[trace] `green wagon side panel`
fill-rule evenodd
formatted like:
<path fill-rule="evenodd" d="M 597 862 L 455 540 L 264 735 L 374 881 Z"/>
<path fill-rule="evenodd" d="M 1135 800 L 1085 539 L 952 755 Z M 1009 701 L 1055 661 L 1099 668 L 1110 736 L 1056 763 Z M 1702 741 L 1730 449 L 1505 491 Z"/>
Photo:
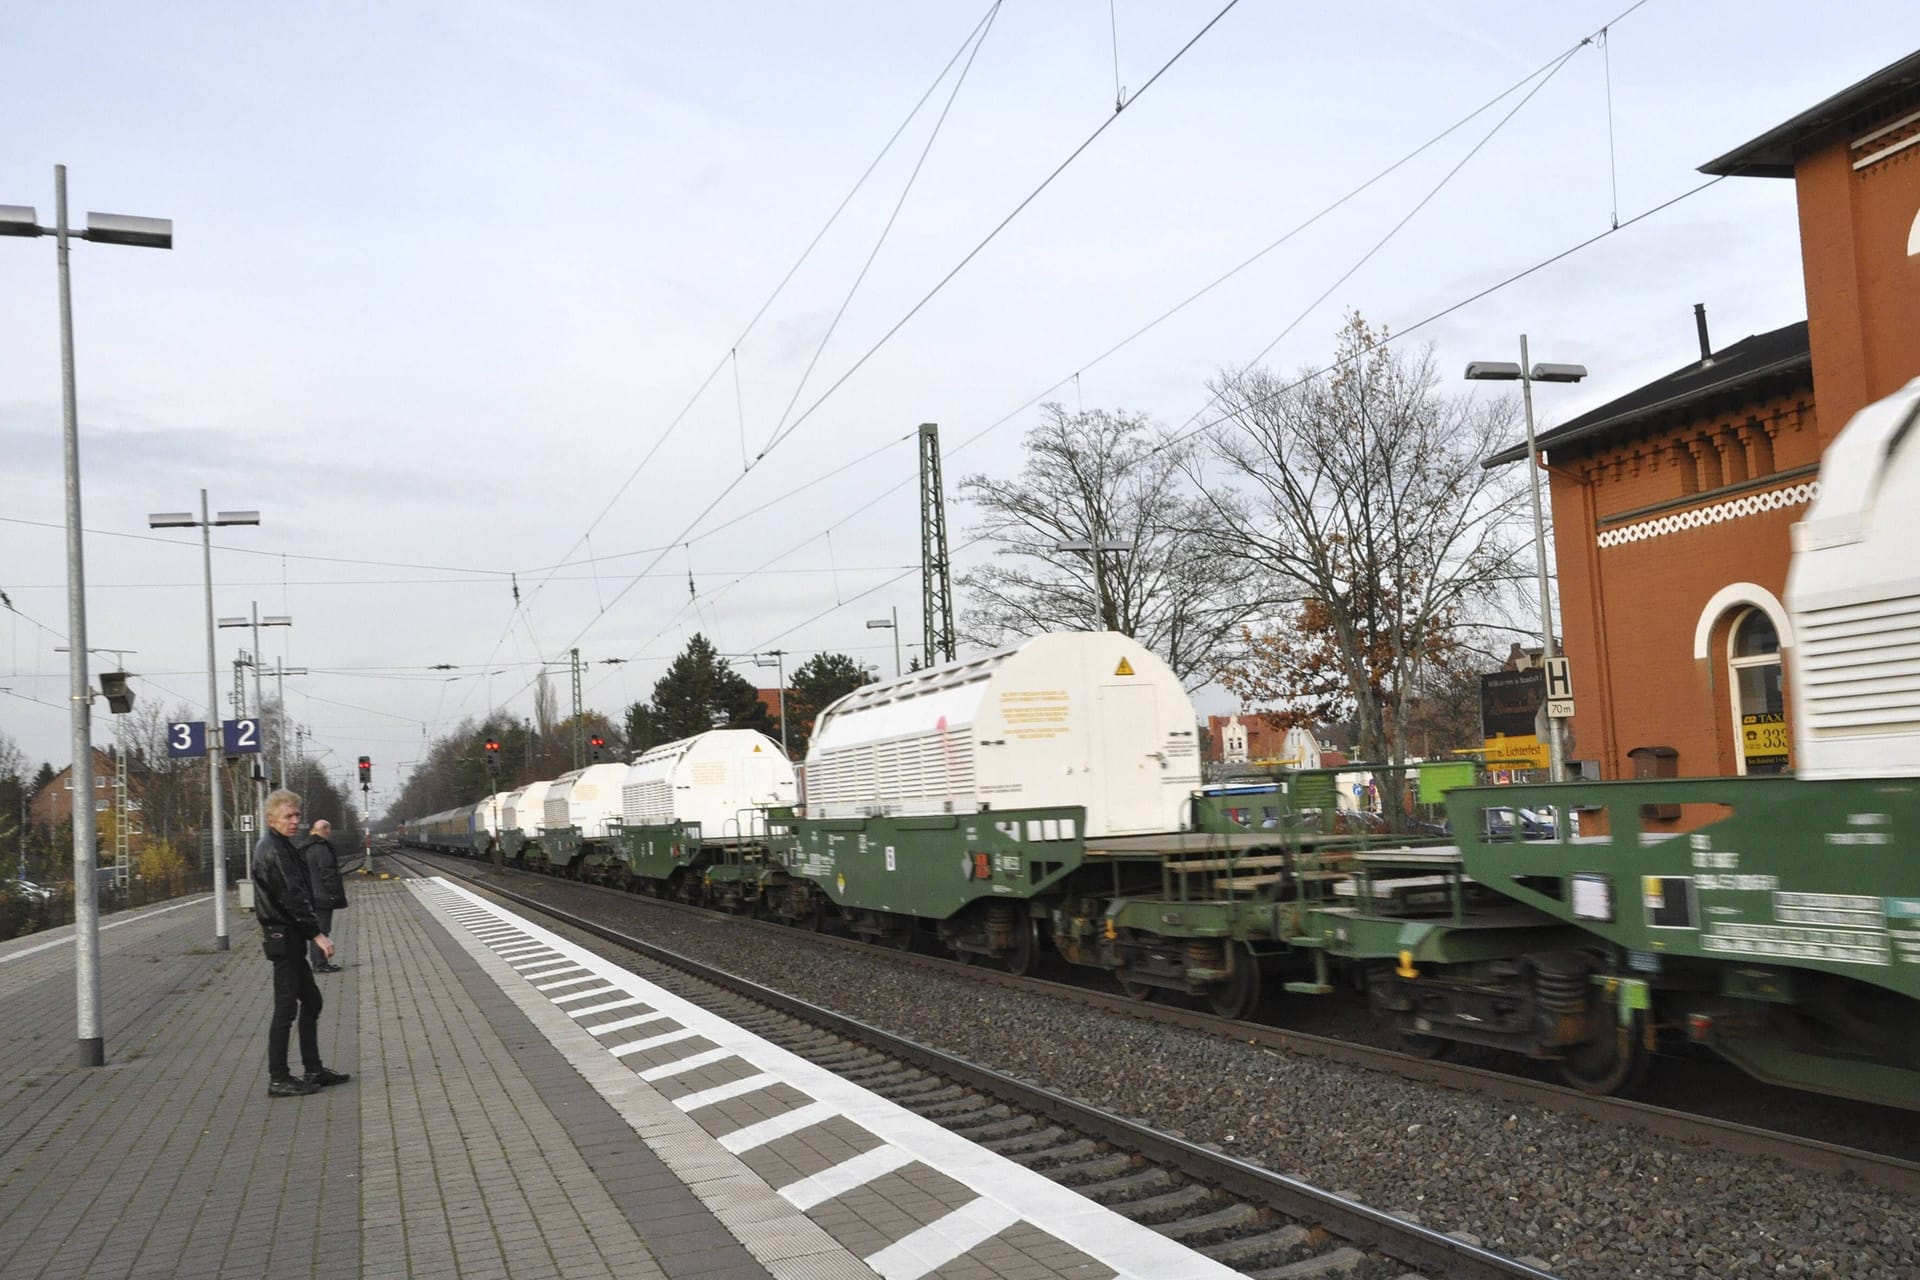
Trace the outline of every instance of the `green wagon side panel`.
<path fill-rule="evenodd" d="M 625 825 L 609 823 L 609 845 L 624 858 L 633 875 L 656 881 L 665 881 L 692 864 L 700 846 L 701 832 L 698 824 Z"/>
<path fill-rule="evenodd" d="M 997 810 L 975 814 L 856 819 L 796 820 L 794 845 L 787 855 L 790 874 L 815 881 L 834 903 L 845 908 L 945 919 L 979 899 L 1006 898 L 1025 900 L 1056 884 L 1082 866 L 1085 810 L 1072 808 Z"/>
<path fill-rule="evenodd" d="M 1467 788 L 1449 793 L 1448 809 L 1468 874 L 1483 885 L 1638 953 L 1721 963 L 1788 967 L 1832 973 L 1920 999 L 1920 780 L 1810 781 L 1778 776 Z M 1481 810 L 1518 807 L 1580 814 L 1584 829 L 1610 834 L 1569 838 L 1563 820 L 1556 840 L 1522 842 L 1482 837 Z M 1676 817 L 1692 828 L 1683 834 L 1643 833 L 1646 824 Z"/>

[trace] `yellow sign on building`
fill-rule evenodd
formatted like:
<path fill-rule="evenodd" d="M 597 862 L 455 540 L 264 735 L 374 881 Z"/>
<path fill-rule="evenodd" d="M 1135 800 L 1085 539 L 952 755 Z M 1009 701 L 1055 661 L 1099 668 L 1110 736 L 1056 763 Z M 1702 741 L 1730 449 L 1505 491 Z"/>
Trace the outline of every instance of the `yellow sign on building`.
<path fill-rule="evenodd" d="M 1550 767 L 1550 747 L 1535 735 L 1514 736 L 1496 735 L 1483 741 L 1484 765 L 1489 769 L 1546 769 Z"/>

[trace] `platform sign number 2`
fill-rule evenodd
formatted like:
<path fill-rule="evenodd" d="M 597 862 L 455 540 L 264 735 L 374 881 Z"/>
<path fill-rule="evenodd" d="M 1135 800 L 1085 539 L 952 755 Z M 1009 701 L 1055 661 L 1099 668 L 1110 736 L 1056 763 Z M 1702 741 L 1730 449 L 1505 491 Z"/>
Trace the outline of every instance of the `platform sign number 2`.
<path fill-rule="evenodd" d="M 224 753 L 231 755 L 257 753 L 261 750 L 260 723 L 255 717 L 222 721 Z"/>

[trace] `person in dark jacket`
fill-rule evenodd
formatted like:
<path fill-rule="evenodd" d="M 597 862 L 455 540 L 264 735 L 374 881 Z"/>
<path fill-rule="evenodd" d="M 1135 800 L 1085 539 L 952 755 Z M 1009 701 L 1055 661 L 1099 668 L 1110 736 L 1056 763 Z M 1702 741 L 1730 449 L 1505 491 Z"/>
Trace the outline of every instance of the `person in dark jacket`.
<path fill-rule="evenodd" d="M 327 819 L 317 819 L 312 824 L 309 837 L 299 846 L 304 856 L 316 916 L 322 933 L 330 937 L 333 931 L 333 912 L 347 906 L 336 850 L 330 841 L 331 825 Z M 309 962 L 313 971 L 319 973 L 339 972 L 342 966 L 322 954 L 317 942 L 309 943 Z"/>
<path fill-rule="evenodd" d="M 326 959 L 333 954 L 332 942 L 320 927 L 310 891 L 305 859 L 291 841 L 301 822 L 302 797 L 288 790 L 276 790 L 265 801 L 267 829 L 253 851 L 251 870 L 256 915 L 262 927 L 264 951 L 274 970 L 274 1008 L 268 1037 L 269 1097 L 301 1096 L 349 1079 L 348 1074 L 329 1070 L 320 1061 L 316 1022 L 323 1004 L 306 957 L 306 942 L 312 941 Z M 305 1076 L 293 1077 L 288 1066 L 289 1033 L 297 1018 Z"/>

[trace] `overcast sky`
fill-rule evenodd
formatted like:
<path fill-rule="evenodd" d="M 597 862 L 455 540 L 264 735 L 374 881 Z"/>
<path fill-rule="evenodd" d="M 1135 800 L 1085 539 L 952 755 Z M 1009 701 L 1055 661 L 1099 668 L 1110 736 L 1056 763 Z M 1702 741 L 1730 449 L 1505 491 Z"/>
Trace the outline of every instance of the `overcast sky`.
<path fill-rule="evenodd" d="M 1920 45 L 1920 5 L 1649 1 L 1545 79 L 1534 79 L 1166 323 L 1102 360 L 1113 345 L 1618 17 L 1632 0 L 1315 6 L 1244 0 L 1148 86 L 1225 0 L 1008 0 L 974 45 L 988 3 L 514 3 L 504 0 L 267 6 L 263 3 L 12 5 L 0 19 L 0 200 L 53 214 L 52 165 L 68 164 L 71 209 L 172 217 L 173 252 L 77 243 L 73 260 L 90 644 L 127 649 L 141 699 L 201 717 L 208 683 L 198 534 L 148 532 L 150 511 L 258 507 L 262 526 L 216 531 L 216 613 L 292 615 L 263 637 L 266 662 L 309 668 L 286 692 L 337 777 L 368 753 L 382 792 L 428 740 L 494 705 L 524 717 L 539 664 L 582 651 L 587 704 L 618 721 L 697 629 L 729 653 L 846 651 L 891 674 L 891 638 L 864 625 L 898 607 L 905 639 L 920 639 L 915 424 L 940 423 L 949 494 L 967 473 L 1014 474 L 1036 399 L 1145 413 L 1173 426 L 1205 411 L 1208 376 L 1258 357 L 1287 370 L 1324 360 L 1346 308 L 1397 331 L 1701 184 L 1701 165 Z M 1735 178 L 1689 198 L 1419 331 L 1449 374 L 1473 358 L 1514 360 L 1523 330 L 1537 359 L 1587 363 L 1593 378 L 1537 397 L 1544 423 L 1567 419 L 1696 357 L 1691 305 L 1706 302 L 1717 346 L 1805 317 L 1791 183 Z M 0 591 L 0 727 L 36 762 L 69 760 L 55 253 L 50 240 L 0 239 Z M 856 371 L 848 372 L 1102 123 L 1111 125 Z M 764 315 L 761 308 L 930 85 L 932 95 Z M 218 633 L 223 701 L 244 631 Z M 958 547 L 972 520 L 958 505 L 948 517 Z"/>

